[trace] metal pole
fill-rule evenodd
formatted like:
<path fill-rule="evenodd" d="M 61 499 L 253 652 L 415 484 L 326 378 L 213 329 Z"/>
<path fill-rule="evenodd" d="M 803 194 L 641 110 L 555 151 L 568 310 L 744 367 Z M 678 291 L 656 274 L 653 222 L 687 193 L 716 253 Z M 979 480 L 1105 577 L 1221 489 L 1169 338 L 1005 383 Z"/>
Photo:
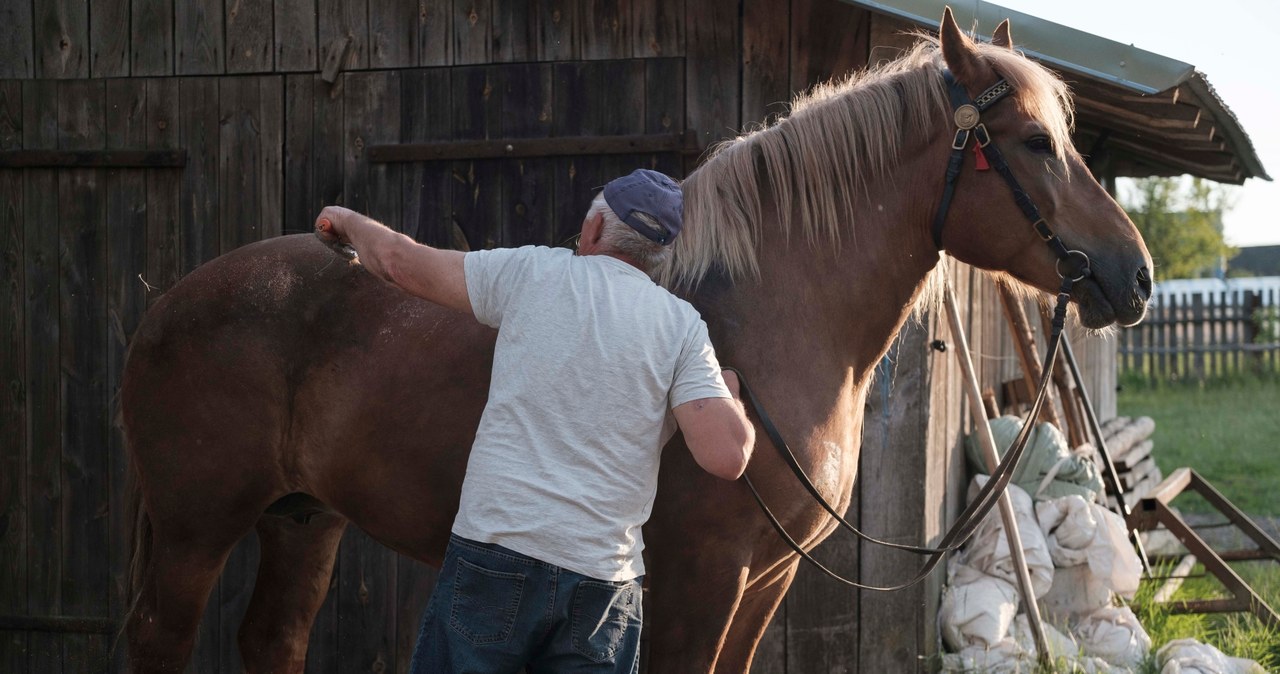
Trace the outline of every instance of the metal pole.
<path fill-rule="evenodd" d="M 963 373 L 965 390 L 974 419 L 985 463 L 990 473 L 1000 461 L 989 422 L 984 412 L 980 390 L 972 362 L 966 335 L 962 328 L 953 290 L 949 284 L 945 288 L 945 308 L 955 346 L 955 352 Z M 1012 557 L 1023 603 L 1035 642 L 1039 663 L 1050 670 L 1050 657 L 1038 604 L 1033 588 L 1010 495 L 1005 491 L 999 496 L 999 507 Z M 1035 423 L 1036 419 L 1029 419 L 1026 423 Z"/>

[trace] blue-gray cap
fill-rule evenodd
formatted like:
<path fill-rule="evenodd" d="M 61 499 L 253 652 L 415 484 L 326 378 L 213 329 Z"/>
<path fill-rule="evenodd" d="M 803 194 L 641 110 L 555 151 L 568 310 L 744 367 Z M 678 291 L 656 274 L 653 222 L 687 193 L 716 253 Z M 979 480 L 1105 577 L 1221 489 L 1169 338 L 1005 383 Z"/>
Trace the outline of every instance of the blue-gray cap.
<path fill-rule="evenodd" d="M 683 196 L 680 186 L 671 178 L 659 172 L 646 169 L 638 169 L 632 173 L 609 182 L 603 189 L 603 195 L 607 204 L 622 221 L 646 237 L 662 245 L 668 245 L 676 238 L 682 227 Z"/>

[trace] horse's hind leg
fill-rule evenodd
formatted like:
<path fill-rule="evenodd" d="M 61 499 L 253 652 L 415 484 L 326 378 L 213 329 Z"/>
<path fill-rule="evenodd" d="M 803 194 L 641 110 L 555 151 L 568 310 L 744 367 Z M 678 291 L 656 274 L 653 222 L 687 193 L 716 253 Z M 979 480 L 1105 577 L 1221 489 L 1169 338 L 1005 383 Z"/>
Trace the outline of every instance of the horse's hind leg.
<path fill-rule="evenodd" d="M 335 557 L 346 523 L 346 519 L 334 513 L 321 513 L 310 516 L 309 521 L 299 521 L 287 516 L 264 515 L 256 525 L 261 544 L 261 560 L 253 595 L 239 631 L 239 643 L 246 672 L 303 672 L 311 625 L 328 592 Z"/>
<path fill-rule="evenodd" d="M 211 589 L 216 581 L 236 540 L 214 542 L 167 534 L 159 528 L 154 532 L 147 561 L 142 572 L 138 598 L 128 618 L 127 630 L 130 649 L 130 671 L 138 673 L 165 672 L 182 672 L 190 656 L 198 626 Z"/>

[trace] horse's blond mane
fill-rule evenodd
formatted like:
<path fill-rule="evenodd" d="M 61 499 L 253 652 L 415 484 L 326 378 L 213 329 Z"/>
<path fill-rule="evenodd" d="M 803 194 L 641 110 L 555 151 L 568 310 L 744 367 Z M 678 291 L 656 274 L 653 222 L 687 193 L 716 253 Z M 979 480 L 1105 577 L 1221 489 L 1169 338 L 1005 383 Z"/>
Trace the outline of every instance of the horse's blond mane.
<path fill-rule="evenodd" d="M 943 59 L 936 39 L 925 36 L 901 58 L 817 87 L 793 100 L 790 114 L 771 125 L 716 145 L 703 165 L 683 182 L 685 227 L 675 243 L 670 261 L 657 271 L 658 280 L 670 288 L 693 288 L 714 267 L 734 278 L 759 275 L 757 249 L 765 216 L 761 193 L 766 186 L 771 195 L 778 225 L 789 238 L 795 228 L 808 244 L 839 248 L 842 233 L 853 234 L 855 207 L 861 197 L 890 177 L 906 139 L 925 135 L 951 116 L 942 75 Z M 976 47 L 983 58 L 1013 86 L 1020 110 L 1044 123 L 1060 160 L 1071 145 L 1072 106 L 1065 84 L 1047 70 L 1008 48 L 979 43 Z"/>

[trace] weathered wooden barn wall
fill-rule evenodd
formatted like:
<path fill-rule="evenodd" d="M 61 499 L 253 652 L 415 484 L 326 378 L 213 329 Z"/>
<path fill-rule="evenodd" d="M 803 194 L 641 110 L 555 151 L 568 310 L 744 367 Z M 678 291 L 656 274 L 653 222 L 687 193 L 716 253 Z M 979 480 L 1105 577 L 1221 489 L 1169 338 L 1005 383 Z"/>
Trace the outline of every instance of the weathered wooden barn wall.
<path fill-rule="evenodd" d="M 0 0 L 0 158 L 27 151 L 97 151 L 95 166 L 54 153 L 25 168 L 0 168 L 0 600 L 0 672 L 101 671 L 122 661 L 112 633 L 124 611 L 129 526 L 124 517 L 125 456 L 113 405 L 127 342 L 147 305 L 197 265 L 239 245 L 283 233 L 307 231 L 322 204 L 339 203 L 365 211 L 427 243 L 452 246 L 455 223 L 473 248 L 559 242 L 576 230 L 589 196 L 609 178 L 643 164 L 681 175 L 697 158 L 680 152 L 392 163 L 368 161 L 373 145 L 445 140 L 680 134 L 691 129 L 699 147 L 781 112 L 794 91 L 892 53 L 874 47 L 901 44 L 904 25 L 835 0 L 712 0 L 482 1 L 276 0 L 272 3 L 207 0 Z M 936 539 L 958 510 L 964 472 L 957 447 L 964 423 L 954 354 L 931 349 L 933 339 L 952 339 L 932 315 L 896 343 L 870 397 L 855 519 L 869 532 L 906 543 Z M 917 657 L 935 650 L 934 612 L 940 580 L 896 595 L 857 593 L 803 568 L 762 645 L 754 672 L 904 672 L 926 666 Z M 394 555 L 352 528 L 343 541 L 330 593 L 313 630 L 309 672 L 404 671 L 435 571 Z M 191 672 L 237 671 L 236 629 L 252 590 L 258 543 L 250 536 L 232 555 L 204 616 Z M 953 270 L 984 385 L 1013 378 L 1017 366 L 993 288 L 985 278 L 958 264 Z M 916 563 L 838 534 L 820 548 L 819 558 L 866 581 L 892 583 Z M 1104 417 L 1114 413 L 1112 347 L 1096 344 L 1078 349 L 1093 371 Z M 185 152 L 182 166 L 120 166 L 121 150 Z"/>

